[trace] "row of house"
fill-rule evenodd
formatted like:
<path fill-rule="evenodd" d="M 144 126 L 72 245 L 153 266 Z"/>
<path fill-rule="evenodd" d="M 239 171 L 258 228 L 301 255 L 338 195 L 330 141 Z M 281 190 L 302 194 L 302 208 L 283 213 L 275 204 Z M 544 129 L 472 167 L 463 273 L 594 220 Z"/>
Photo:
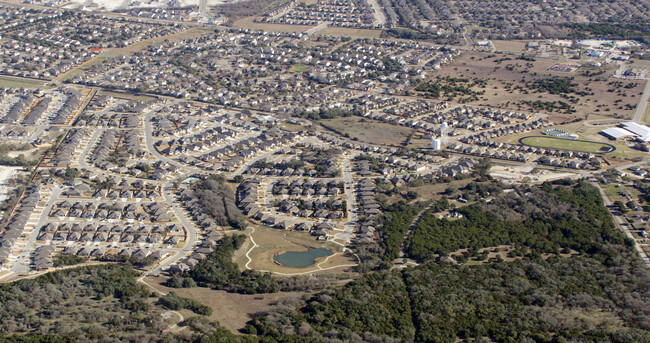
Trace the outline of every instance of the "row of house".
<path fill-rule="evenodd" d="M 14 245 L 20 237 L 32 213 L 38 204 L 40 197 L 40 192 L 33 190 L 27 193 L 18 203 L 13 213 L 9 213 L 11 216 L 5 226 L 0 232 L 0 265 L 5 265 Z"/>
<path fill-rule="evenodd" d="M 31 109 L 31 107 L 35 99 L 31 92 L 27 92 L 27 93 L 20 96 L 19 100 L 12 105 L 4 117 L 0 118 L 0 123 L 5 124 L 17 124 L 22 117 L 23 113 Z"/>
<path fill-rule="evenodd" d="M 83 129 L 71 129 L 68 134 L 64 139 L 59 148 L 55 153 L 50 162 L 53 166 L 69 166 L 75 162 L 74 157 L 75 153 L 78 153 L 80 149 L 80 144 L 82 140 L 86 135 L 87 132 Z"/>

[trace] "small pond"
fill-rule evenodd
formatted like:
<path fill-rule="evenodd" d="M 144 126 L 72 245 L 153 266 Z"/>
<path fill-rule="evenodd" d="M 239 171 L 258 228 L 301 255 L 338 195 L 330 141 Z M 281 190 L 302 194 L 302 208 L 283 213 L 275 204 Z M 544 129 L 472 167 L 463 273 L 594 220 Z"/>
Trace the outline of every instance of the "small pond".
<path fill-rule="evenodd" d="M 322 248 L 317 249 L 309 249 L 309 250 L 300 252 L 296 251 L 290 251 L 274 256 L 274 260 L 284 266 L 297 268 L 301 268 L 310 266 L 315 263 L 315 259 L 331 255 L 333 254 L 330 250 Z"/>

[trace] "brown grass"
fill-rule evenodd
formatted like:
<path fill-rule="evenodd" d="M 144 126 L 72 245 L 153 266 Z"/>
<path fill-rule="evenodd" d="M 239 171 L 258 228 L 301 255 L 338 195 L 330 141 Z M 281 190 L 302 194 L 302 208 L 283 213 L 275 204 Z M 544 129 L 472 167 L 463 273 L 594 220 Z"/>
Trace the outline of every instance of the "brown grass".
<path fill-rule="evenodd" d="M 606 72 L 598 77 L 589 77 L 581 75 L 581 70 L 571 73 L 567 73 L 547 70 L 556 63 L 569 63 L 559 58 L 544 58 L 536 57 L 536 61 L 517 60 L 517 55 L 497 54 L 493 57 L 487 58 L 492 53 L 484 52 L 470 52 L 461 56 L 448 66 L 440 70 L 435 76 L 478 78 L 486 80 L 488 85 L 484 88 L 474 87 L 476 91 L 484 90 L 485 94 L 477 100 L 467 104 L 500 107 L 515 110 L 530 111 L 526 106 L 516 106 L 522 101 L 559 101 L 570 102 L 560 96 L 546 93 L 534 93 L 528 89 L 529 94 L 516 90 L 510 92 L 506 90 L 507 83 L 511 83 L 515 86 L 523 85 L 522 80 L 529 81 L 540 78 L 559 77 L 574 77 L 574 83 L 578 84 L 577 89 L 584 90 L 588 87 L 595 95 L 579 96 L 580 102 L 576 104 L 570 103 L 577 112 L 569 114 L 558 112 L 548 113 L 553 121 L 561 121 L 596 113 L 611 116 L 615 115 L 631 118 L 634 110 L 622 109 L 617 108 L 626 104 L 636 105 L 644 84 L 643 81 L 621 81 L 625 85 L 631 83 L 638 83 L 635 87 L 628 89 L 620 88 L 627 96 L 622 96 L 606 90 L 613 88 L 607 83 L 615 80 L 608 77 L 617 68 L 613 67 L 603 67 Z M 494 60 L 505 57 L 513 59 L 498 63 Z M 514 65 L 514 70 L 506 70 L 507 64 Z M 613 103 L 618 99 L 622 100 L 618 106 Z M 527 62 L 534 65 L 530 68 L 526 67 Z M 606 81 L 594 81 L 598 78 L 604 78 Z M 598 105 L 606 105 L 598 109 Z"/>
<path fill-rule="evenodd" d="M 348 28 L 331 27 L 327 27 L 322 30 L 318 31 L 318 34 L 326 35 L 339 36 L 343 36 L 355 38 L 379 38 L 383 30 L 364 29 Z"/>
<path fill-rule="evenodd" d="M 356 138 L 361 142 L 373 144 L 401 147 L 409 135 L 415 132 L 415 130 L 407 127 L 389 124 L 370 119 L 353 116 L 354 117 L 344 117 L 333 119 L 323 120 L 320 122 L 342 134 L 347 134 L 352 138 Z"/>
<path fill-rule="evenodd" d="M 325 269 L 341 265 L 348 265 L 356 263 L 354 257 L 342 254 L 342 247 L 333 243 L 329 242 L 318 241 L 307 233 L 291 231 L 286 231 L 269 228 L 263 226 L 255 225 L 255 232 L 251 235 L 258 246 L 249 253 L 252 261 L 248 266 L 252 269 L 270 271 L 278 273 L 291 274 L 315 271 L 321 273 L 339 273 L 343 271 L 347 271 L 349 267 L 336 268 L 322 271 L 318 270 L 318 264 L 321 268 Z M 305 251 L 310 248 L 324 248 L 329 249 L 335 253 L 334 255 L 317 259 L 314 265 L 303 268 L 293 268 L 280 265 L 272 259 L 276 255 L 288 251 Z M 234 260 L 243 271 L 249 259 L 244 255 L 252 246 L 249 239 L 244 247 L 236 252 Z"/>
<path fill-rule="evenodd" d="M 526 47 L 527 41 L 507 40 L 492 40 L 496 50 L 500 51 L 519 52 L 523 52 L 527 51 Z"/>
<path fill-rule="evenodd" d="M 163 286 L 167 278 L 157 277 L 148 277 L 144 280 L 155 288 L 165 293 L 172 291 L 182 297 L 194 299 L 213 309 L 213 313 L 208 319 L 219 322 L 223 326 L 229 330 L 236 332 L 244 327 L 254 314 L 270 309 L 278 300 L 289 297 L 300 297 L 309 293 L 303 292 L 282 292 L 267 294 L 250 295 L 230 293 L 201 287 L 174 289 Z M 186 310 L 180 311 L 186 319 L 198 315 Z"/>
<path fill-rule="evenodd" d="M 455 180 L 449 183 L 442 183 L 430 184 L 418 187 L 409 187 L 408 190 L 412 190 L 418 192 L 419 196 L 417 200 L 420 201 L 427 201 L 432 199 L 436 200 L 441 198 L 443 192 L 448 188 L 452 188 L 459 189 L 464 187 L 475 180 L 469 178 L 467 179 L 459 180 Z"/>

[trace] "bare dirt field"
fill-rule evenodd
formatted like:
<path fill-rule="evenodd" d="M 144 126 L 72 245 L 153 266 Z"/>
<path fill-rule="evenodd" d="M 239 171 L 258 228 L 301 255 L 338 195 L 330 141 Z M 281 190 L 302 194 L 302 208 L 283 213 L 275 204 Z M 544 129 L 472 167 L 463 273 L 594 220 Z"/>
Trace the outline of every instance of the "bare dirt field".
<path fill-rule="evenodd" d="M 628 81 L 616 80 L 609 77 L 616 70 L 616 66 L 607 66 L 597 69 L 583 67 L 572 73 L 548 70 L 552 66 L 559 63 L 570 63 L 577 62 L 554 58 L 537 58 L 533 61 L 520 59 L 516 54 L 498 54 L 486 52 L 470 52 L 463 55 L 433 76 L 459 78 L 477 78 L 487 80 L 487 85 L 473 87 L 473 91 L 484 91 L 484 95 L 479 95 L 477 100 L 471 101 L 467 104 L 490 106 L 525 111 L 549 114 L 552 121 L 561 122 L 574 118 L 596 113 L 612 117 L 631 118 L 645 83 L 644 81 Z M 526 82 L 554 77 L 573 78 L 571 82 L 576 84 L 575 91 L 589 93 L 586 95 L 568 93 L 564 96 L 547 92 L 538 92 L 525 86 Z M 573 107 L 574 112 L 569 113 L 561 109 L 549 110 L 542 107 L 534 107 L 523 102 L 534 103 L 538 101 L 549 103 L 558 106 L 561 101 Z M 603 73 L 596 76 L 582 75 L 587 72 Z M 575 96 L 574 103 L 566 97 Z M 609 84 L 616 81 L 619 84 Z"/>
<path fill-rule="evenodd" d="M 526 166 L 500 165 L 496 164 L 491 167 L 490 171 L 490 175 L 495 178 L 507 182 L 514 182 L 537 183 L 559 179 L 579 177 L 580 175 L 576 173 L 566 172 L 560 172 L 536 168 Z"/>
<path fill-rule="evenodd" d="M 176 289 L 163 286 L 167 278 L 157 277 L 147 277 L 145 280 L 148 284 L 165 293 L 172 291 L 180 296 L 197 300 L 213 309 L 213 313 L 208 319 L 216 321 L 226 328 L 234 332 L 242 329 L 255 313 L 269 309 L 279 300 L 290 297 L 300 297 L 310 293 L 300 292 L 280 292 L 276 293 L 251 295 L 231 293 L 202 287 L 186 288 Z M 180 311 L 185 318 L 196 316 L 193 312 L 186 310 Z"/>
<path fill-rule="evenodd" d="M 107 95 L 118 99 L 135 100 L 146 102 L 154 100 L 156 98 L 148 96 L 131 94 L 119 92 L 106 91 L 102 90 L 103 91 L 99 91 L 97 95 Z"/>
<path fill-rule="evenodd" d="M 527 51 L 526 46 L 528 41 L 506 40 L 491 40 L 497 50 L 500 51 L 519 52 L 523 52 Z"/>
<path fill-rule="evenodd" d="M 354 116 L 352 117 L 346 117 L 324 120 L 320 122 L 343 135 L 347 134 L 352 139 L 357 138 L 359 141 L 373 144 L 395 146 L 402 146 L 408 136 L 416 131 L 413 129 L 396 125 L 389 124 L 374 120 Z"/>

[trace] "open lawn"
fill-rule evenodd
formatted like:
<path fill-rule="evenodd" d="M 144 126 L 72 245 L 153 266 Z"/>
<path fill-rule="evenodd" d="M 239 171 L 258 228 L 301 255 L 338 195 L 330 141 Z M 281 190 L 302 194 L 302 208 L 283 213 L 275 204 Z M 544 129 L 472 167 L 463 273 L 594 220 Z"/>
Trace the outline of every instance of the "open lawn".
<path fill-rule="evenodd" d="M 519 141 L 523 144 L 536 147 L 550 148 L 593 153 L 603 153 L 610 152 L 611 146 L 604 143 L 565 139 L 549 137 L 535 136 L 523 138 Z"/>
<path fill-rule="evenodd" d="M 324 35 L 343 36 L 355 38 L 378 38 L 381 36 L 382 30 L 363 29 L 347 28 L 331 27 L 327 27 L 317 33 Z"/>
<path fill-rule="evenodd" d="M 0 75 L 0 87 L 9 88 L 52 88 L 46 85 L 46 81 L 16 77 Z"/>
<path fill-rule="evenodd" d="M 232 293 L 201 287 L 174 289 L 163 286 L 167 278 L 157 277 L 148 277 L 144 280 L 156 289 L 165 293 L 172 291 L 182 297 L 190 298 L 198 301 L 212 308 L 214 313 L 208 319 L 218 322 L 226 328 L 236 333 L 245 326 L 247 322 L 251 320 L 253 315 L 258 312 L 269 309 L 280 300 L 289 297 L 300 297 L 308 293 L 300 292 L 282 292 L 267 294 L 249 295 Z M 198 316 L 189 310 L 182 310 L 181 312 L 185 318 Z"/>
<path fill-rule="evenodd" d="M 406 127 L 389 124 L 374 120 L 354 116 L 352 117 L 343 117 L 334 119 L 322 120 L 319 122 L 342 135 L 349 135 L 350 138 L 359 140 L 359 141 L 373 144 L 395 146 L 402 146 L 408 136 L 412 134 L 416 130 Z"/>
<path fill-rule="evenodd" d="M 348 265 L 355 264 L 356 260 L 353 257 L 343 254 L 342 247 L 336 244 L 330 242 L 316 241 L 315 238 L 304 232 L 286 231 L 264 227 L 265 226 L 254 225 L 255 231 L 250 235 L 258 246 L 250 250 L 253 246 L 249 238 L 246 243 L 245 246 L 236 253 L 233 260 L 244 270 L 247 266 L 252 269 L 275 272 L 279 275 L 288 274 L 305 273 L 314 271 L 319 272 L 319 267 L 323 269 L 331 268 L 340 265 Z M 316 259 L 316 263 L 311 266 L 303 268 L 294 268 L 282 266 L 273 260 L 274 256 L 287 251 L 305 251 L 310 248 L 325 248 L 331 250 L 334 254 L 328 257 L 324 257 Z M 349 268 L 345 267 L 335 268 L 322 272 L 329 272 L 340 273 Z M 246 254 L 249 250 L 250 264 Z"/>
<path fill-rule="evenodd" d="M 302 73 L 308 70 L 309 70 L 310 67 L 306 65 L 299 64 L 295 64 L 297 65 L 293 65 L 290 69 L 290 72 L 297 73 Z"/>

